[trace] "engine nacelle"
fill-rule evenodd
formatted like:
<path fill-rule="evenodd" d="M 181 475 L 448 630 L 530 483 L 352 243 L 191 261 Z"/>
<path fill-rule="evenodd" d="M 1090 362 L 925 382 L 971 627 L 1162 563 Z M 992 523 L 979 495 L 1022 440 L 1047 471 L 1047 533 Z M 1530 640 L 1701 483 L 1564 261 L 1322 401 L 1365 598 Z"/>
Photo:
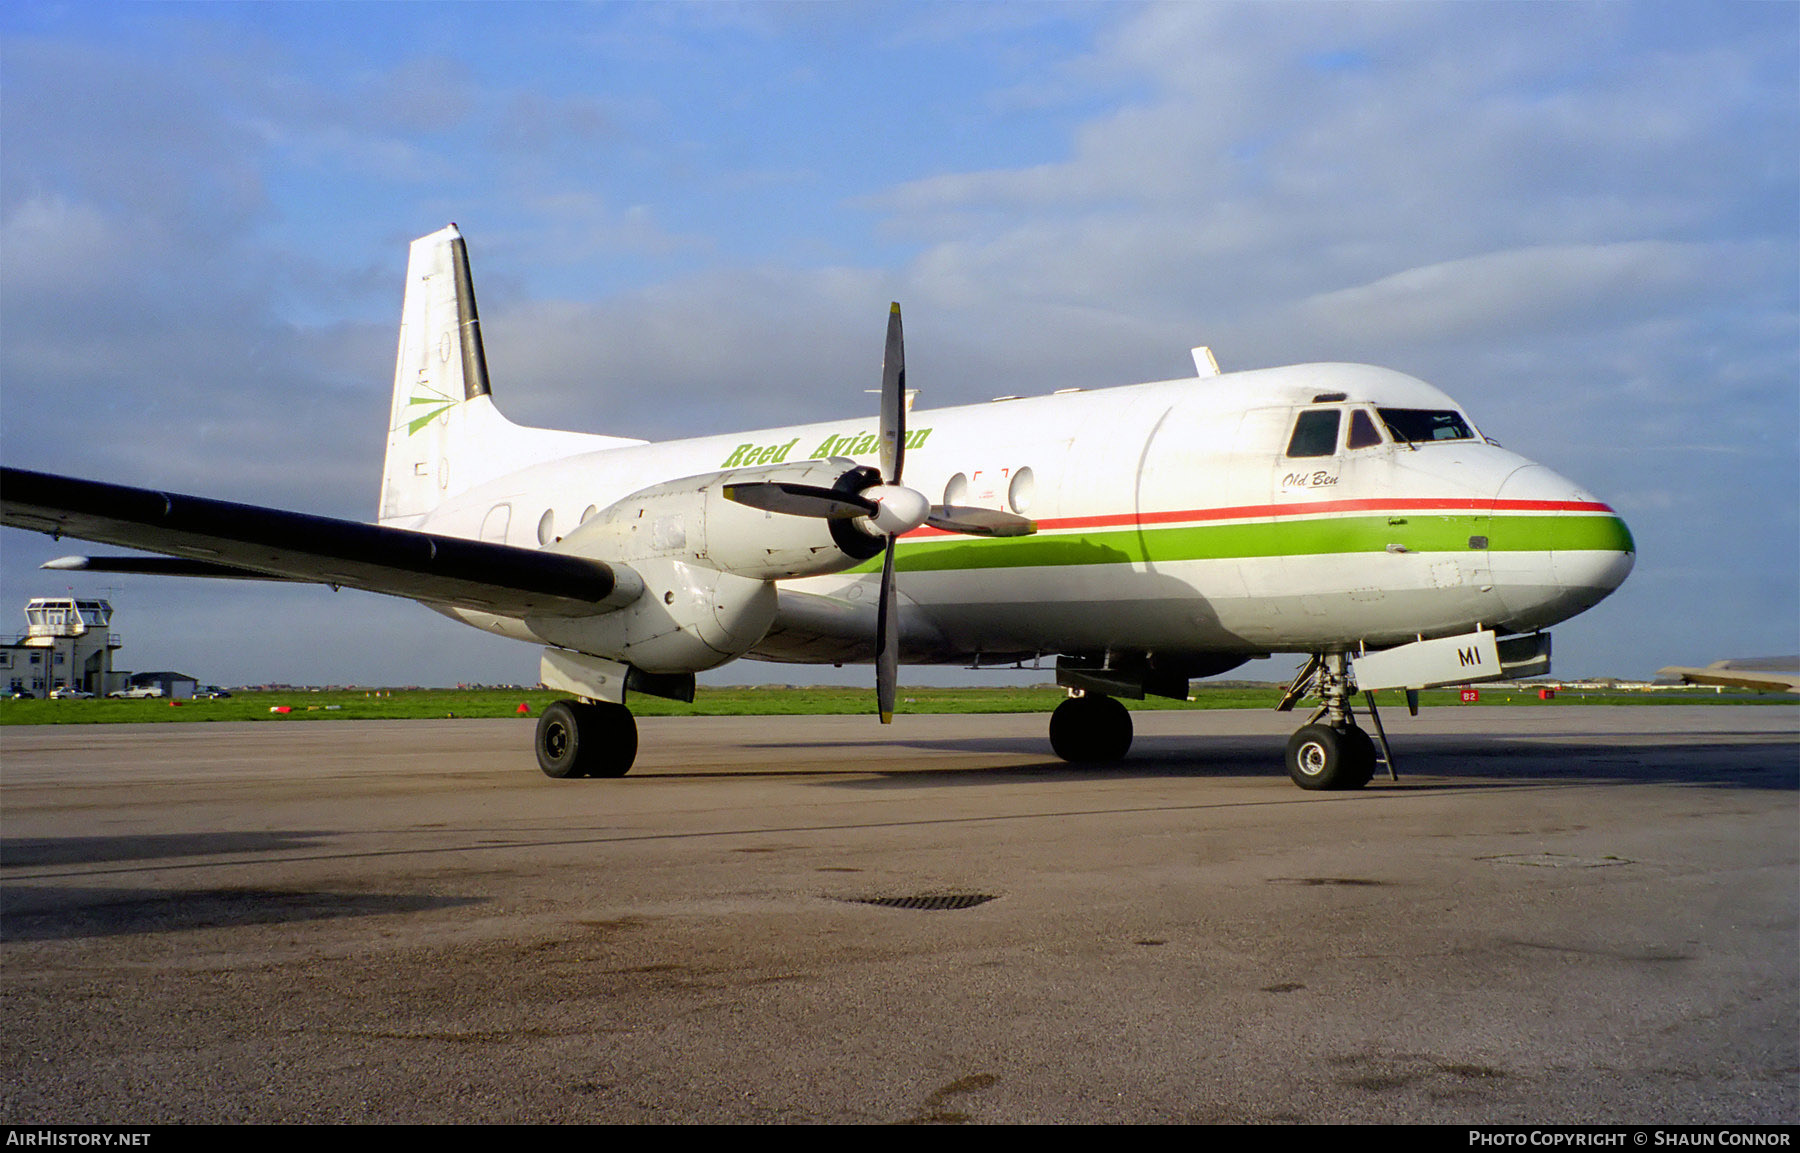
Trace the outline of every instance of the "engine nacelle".
<path fill-rule="evenodd" d="M 592 516 L 556 547 L 560 551 L 630 564 L 652 559 L 678 561 L 757 580 L 770 580 L 830 574 L 881 554 L 883 539 L 856 527 L 854 522 L 768 512 L 729 500 L 723 490 L 731 483 L 787 482 L 854 493 L 879 482 L 878 474 L 845 461 L 814 461 L 795 464 L 727 470 L 665 482 L 637 492 Z"/>
<path fill-rule="evenodd" d="M 848 522 L 768 512 L 729 500 L 722 494 L 726 482 L 787 482 L 856 492 L 880 480 L 874 471 L 845 462 L 819 462 L 730 470 L 671 481 L 641 490 L 594 515 L 552 548 L 557 551 L 621 562 L 641 578 L 646 592 L 628 606 L 590 617 L 532 619 L 528 624 L 531 634 L 551 644 L 622 661 L 653 674 L 697 672 L 723 664 L 756 646 L 773 622 L 778 604 L 773 580 L 838 572 L 880 553 L 884 542 Z"/>

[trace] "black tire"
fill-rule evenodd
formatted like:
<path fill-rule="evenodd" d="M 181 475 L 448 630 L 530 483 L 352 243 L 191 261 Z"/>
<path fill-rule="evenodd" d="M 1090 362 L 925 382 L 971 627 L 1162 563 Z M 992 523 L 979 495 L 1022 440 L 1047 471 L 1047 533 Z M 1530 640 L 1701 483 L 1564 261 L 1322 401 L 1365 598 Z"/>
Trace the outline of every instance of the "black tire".
<path fill-rule="evenodd" d="M 621 777 L 630 770 L 637 750 L 637 730 L 629 710 L 622 705 L 559 700 L 545 709 L 536 727 L 536 750 L 539 767 L 548 776 L 558 779 L 586 777 Z"/>
<path fill-rule="evenodd" d="M 1132 742 L 1133 728 L 1129 711 L 1116 699 L 1101 695 L 1086 695 L 1065 700 L 1053 712 L 1049 727 L 1049 735 L 1053 750 L 1062 760 L 1080 764 L 1102 764 L 1115 762 L 1126 756 Z"/>
<path fill-rule="evenodd" d="M 1289 775 L 1299 787 L 1309 790 L 1341 790 L 1361 788 L 1372 778 L 1375 761 L 1373 741 L 1355 725 L 1340 730 L 1321 724 L 1311 724 L 1298 729 L 1288 741 L 1286 758 Z"/>
<path fill-rule="evenodd" d="M 1377 762 L 1377 750 L 1374 740 L 1365 730 L 1353 725 L 1344 734 L 1346 752 L 1350 755 L 1344 782 L 1340 787 L 1346 789 L 1358 789 L 1367 785 L 1373 778 Z"/>

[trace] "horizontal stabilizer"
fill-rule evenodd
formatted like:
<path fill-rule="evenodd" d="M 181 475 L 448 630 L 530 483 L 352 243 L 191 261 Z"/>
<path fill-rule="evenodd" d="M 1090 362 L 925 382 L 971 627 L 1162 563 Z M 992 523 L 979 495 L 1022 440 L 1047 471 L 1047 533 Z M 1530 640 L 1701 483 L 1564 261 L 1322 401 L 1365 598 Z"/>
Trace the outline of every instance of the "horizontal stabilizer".
<path fill-rule="evenodd" d="M 0 470 L 0 524 L 165 554 L 187 564 L 164 570 L 166 575 L 257 576 L 346 587 L 510 616 L 575 616 L 607 611 L 630 602 L 642 591 L 642 583 L 630 569 L 578 557 L 262 507 L 6 468 Z M 131 558 L 97 558 L 114 564 Z M 132 571 L 118 567 L 98 571 Z"/>

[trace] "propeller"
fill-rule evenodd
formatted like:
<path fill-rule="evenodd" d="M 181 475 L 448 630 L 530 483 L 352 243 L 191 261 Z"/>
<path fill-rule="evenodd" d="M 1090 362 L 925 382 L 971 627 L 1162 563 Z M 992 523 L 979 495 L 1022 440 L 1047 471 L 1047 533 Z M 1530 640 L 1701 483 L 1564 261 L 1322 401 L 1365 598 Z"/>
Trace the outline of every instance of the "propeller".
<path fill-rule="evenodd" d="M 878 710 L 882 724 L 891 723 L 895 702 L 900 642 L 894 571 L 898 535 L 923 523 L 930 512 L 930 502 L 916 491 L 902 487 L 906 435 L 905 373 L 901 309 L 897 302 L 891 305 L 884 355 L 879 418 L 879 459 L 883 483 L 863 493 L 882 503 L 886 512 L 889 500 L 894 503 L 888 521 L 895 524 L 912 521 L 904 530 L 885 528 L 880 513 L 874 521 L 887 535 L 879 595 L 876 671 Z"/>
<path fill-rule="evenodd" d="M 725 498 L 766 511 L 834 520 L 865 520 L 861 527 L 885 539 L 878 607 L 876 644 L 877 704 L 882 723 L 892 723 L 901 643 L 895 576 L 895 557 L 898 538 L 925 523 L 953 533 L 989 536 L 1019 536 L 1035 533 L 1037 525 L 1027 518 L 1001 510 L 931 504 L 926 496 L 902 484 L 906 441 L 906 391 L 902 323 L 899 303 L 892 303 L 887 330 L 879 408 L 879 482 L 855 491 L 776 481 L 729 483 L 722 488 Z"/>

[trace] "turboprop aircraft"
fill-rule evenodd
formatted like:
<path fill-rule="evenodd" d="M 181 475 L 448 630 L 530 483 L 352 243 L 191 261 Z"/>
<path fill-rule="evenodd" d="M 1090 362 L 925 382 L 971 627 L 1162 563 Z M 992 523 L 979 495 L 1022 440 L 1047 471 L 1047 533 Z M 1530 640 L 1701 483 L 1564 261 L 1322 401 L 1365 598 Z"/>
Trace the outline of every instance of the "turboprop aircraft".
<path fill-rule="evenodd" d="M 1316 695 L 1319 707 L 1287 744 L 1289 775 L 1305 789 L 1362 787 L 1389 756 L 1372 693 L 1548 672 L 1549 627 L 1592 606 L 1620 584 L 1634 563 L 1634 541 L 1618 514 L 1575 484 L 1483 437 L 1455 401 L 1420 380 L 1378 367 L 1325 363 L 1221 374 L 1209 351 L 1195 348 L 1192 378 L 911 413 L 898 304 L 890 312 L 878 413 L 870 417 L 660 443 L 521 427 L 503 418 L 492 400 L 465 243 L 454 224 L 411 245 L 377 524 L 368 524 L 6 468 L 0 476 L 0 520 L 9 525 L 160 553 L 159 557 L 65 557 L 46 568 L 318 582 L 410 598 L 475 627 L 543 646 L 541 680 L 571 696 L 544 709 L 535 733 L 539 767 L 552 778 L 622 776 L 637 755 L 632 693 L 692 700 L 695 674 L 738 658 L 805 663 L 874 662 L 880 719 L 892 718 L 899 662 L 1013 665 L 1049 658 L 1069 696 L 1050 716 L 1050 745 L 1067 761 L 1104 764 L 1127 754 L 1132 720 L 1117 698 L 1187 697 L 1190 682 L 1277 652 L 1308 658 L 1277 707 Z M 1356 723 L 1355 692 L 1363 691 L 1376 738 Z"/>

